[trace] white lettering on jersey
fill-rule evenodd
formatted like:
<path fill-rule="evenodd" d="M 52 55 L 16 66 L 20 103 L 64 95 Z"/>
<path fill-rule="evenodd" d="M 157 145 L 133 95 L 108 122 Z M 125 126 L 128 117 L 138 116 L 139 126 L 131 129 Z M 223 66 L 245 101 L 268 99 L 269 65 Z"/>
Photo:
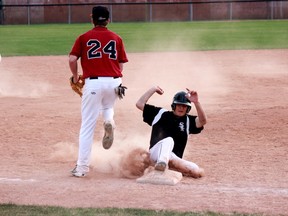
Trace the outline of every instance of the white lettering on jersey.
<path fill-rule="evenodd" d="M 179 125 L 180 130 L 183 132 L 185 130 L 184 123 L 185 122 L 180 122 Z"/>

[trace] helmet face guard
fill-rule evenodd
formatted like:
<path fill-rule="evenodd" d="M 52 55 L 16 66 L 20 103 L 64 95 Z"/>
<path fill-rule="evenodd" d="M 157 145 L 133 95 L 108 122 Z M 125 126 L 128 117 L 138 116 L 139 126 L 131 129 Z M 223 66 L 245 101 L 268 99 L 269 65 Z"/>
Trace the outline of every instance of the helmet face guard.
<path fill-rule="evenodd" d="M 186 114 L 187 113 L 191 110 L 191 103 L 186 97 L 186 92 L 182 91 L 177 93 L 176 93 L 174 97 L 173 96 L 173 100 L 171 106 L 171 107 L 173 111 L 176 109 L 176 104 L 180 104 L 185 105 L 187 106 L 187 110 Z"/>

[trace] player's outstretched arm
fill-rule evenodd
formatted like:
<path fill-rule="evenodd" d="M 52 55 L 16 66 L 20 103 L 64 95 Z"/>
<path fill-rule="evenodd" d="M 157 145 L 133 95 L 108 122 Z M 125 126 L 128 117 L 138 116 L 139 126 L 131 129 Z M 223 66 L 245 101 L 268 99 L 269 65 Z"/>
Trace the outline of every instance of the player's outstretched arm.
<path fill-rule="evenodd" d="M 204 126 L 207 122 L 207 118 L 205 113 L 200 103 L 198 98 L 198 94 L 197 91 L 191 90 L 190 90 L 187 88 L 186 88 L 188 92 L 186 96 L 192 103 L 194 103 L 197 113 L 198 116 L 197 117 L 195 120 L 196 122 L 196 127 L 200 128 L 200 127 Z"/>
<path fill-rule="evenodd" d="M 136 107 L 142 111 L 143 111 L 145 105 L 149 99 L 155 92 L 159 94 L 160 95 L 161 95 L 165 92 L 158 86 L 155 86 L 151 88 L 144 93 L 139 99 L 136 104 Z"/>

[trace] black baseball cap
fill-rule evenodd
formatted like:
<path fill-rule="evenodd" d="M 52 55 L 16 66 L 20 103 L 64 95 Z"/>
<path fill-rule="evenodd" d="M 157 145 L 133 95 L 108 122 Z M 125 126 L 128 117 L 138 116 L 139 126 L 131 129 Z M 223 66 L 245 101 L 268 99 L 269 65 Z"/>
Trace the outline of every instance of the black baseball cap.
<path fill-rule="evenodd" d="M 109 11 L 107 7 L 99 6 L 95 6 L 97 7 L 93 7 L 92 12 L 92 14 L 93 20 L 98 21 L 105 21 L 109 19 L 109 15 L 110 15 Z"/>

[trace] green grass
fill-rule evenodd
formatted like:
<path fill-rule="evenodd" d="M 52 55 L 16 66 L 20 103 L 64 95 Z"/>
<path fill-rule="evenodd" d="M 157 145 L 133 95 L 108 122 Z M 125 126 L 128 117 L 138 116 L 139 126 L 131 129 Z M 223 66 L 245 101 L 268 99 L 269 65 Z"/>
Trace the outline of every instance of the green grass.
<path fill-rule="evenodd" d="M 105 208 L 101 209 L 91 208 L 68 208 L 48 206 L 28 206 L 24 205 L 4 204 L 0 204 L 0 216 L 42 216 L 46 215 L 61 216 L 96 216 L 94 215 L 101 216 L 135 216 L 139 215 L 144 216 L 200 216 L 222 216 L 226 215 L 224 214 L 209 212 L 180 212 L 159 210 L 159 211 L 150 210 L 132 209 Z M 248 214 L 230 213 L 229 216 L 248 216 Z M 253 215 L 256 216 L 256 214 Z"/>
<path fill-rule="evenodd" d="M 113 23 L 109 24 L 108 28 L 117 33 L 123 38 L 127 52 L 149 52 L 208 50 L 265 49 L 288 48 L 288 20 L 271 20 L 267 21 L 261 21 L 201 22 L 172 22 L 150 23 Z M 91 24 L 51 24 L 47 25 L 18 25 L 0 26 L 0 54 L 3 56 L 19 56 L 42 55 L 67 55 L 69 52 L 77 36 L 92 28 Z"/>

